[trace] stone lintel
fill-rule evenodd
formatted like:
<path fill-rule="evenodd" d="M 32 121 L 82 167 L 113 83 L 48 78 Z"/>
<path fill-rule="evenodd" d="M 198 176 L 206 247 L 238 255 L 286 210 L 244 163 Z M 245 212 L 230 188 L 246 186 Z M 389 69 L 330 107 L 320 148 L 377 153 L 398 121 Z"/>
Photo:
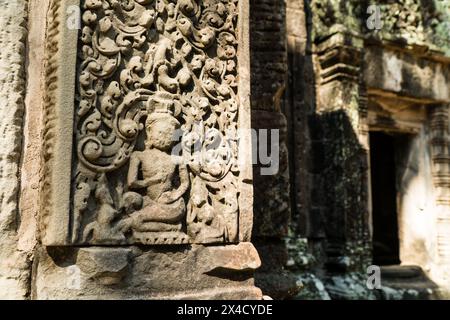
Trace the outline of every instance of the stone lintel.
<path fill-rule="evenodd" d="M 450 78 L 449 64 L 423 57 L 417 57 L 411 53 L 374 46 L 368 46 L 365 51 L 365 66 L 364 75 L 369 94 L 379 96 L 384 96 L 392 98 L 399 98 L 416 103 L 427 104 L 446 103 L 450 103 L 450 89 L 448 85 Z"/>

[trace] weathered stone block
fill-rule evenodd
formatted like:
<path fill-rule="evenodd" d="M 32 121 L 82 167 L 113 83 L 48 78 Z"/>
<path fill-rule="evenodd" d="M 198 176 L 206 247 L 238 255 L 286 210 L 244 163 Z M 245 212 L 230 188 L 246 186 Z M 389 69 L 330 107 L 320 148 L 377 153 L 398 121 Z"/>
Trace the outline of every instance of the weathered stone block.
<path fill-rule="evenodd" d="M 38 256 L 33 287 L 33 298 L 38 299 L 262 299 L 262 292 L 254 286 L 253 271 L 261 265 L 256 251 L 250 243 L 240 243 L 242 244 L 218 247 L 208 247 L 200 245 L 187 245 L 175 247 L 129 247 L 107 248 L 103 247 L 81 248 L 66 248 L 42 250 Z"/>

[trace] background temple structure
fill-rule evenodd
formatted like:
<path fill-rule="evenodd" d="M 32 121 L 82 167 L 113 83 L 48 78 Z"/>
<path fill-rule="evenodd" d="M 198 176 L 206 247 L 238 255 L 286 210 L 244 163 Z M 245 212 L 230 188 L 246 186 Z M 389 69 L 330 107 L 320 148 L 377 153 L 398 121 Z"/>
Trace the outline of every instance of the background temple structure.
<path fill-rule="evenodd" d="M 0 299 L 336 299 L 449 299 L 450 289 L 450 0 L 0 0 Z"/>

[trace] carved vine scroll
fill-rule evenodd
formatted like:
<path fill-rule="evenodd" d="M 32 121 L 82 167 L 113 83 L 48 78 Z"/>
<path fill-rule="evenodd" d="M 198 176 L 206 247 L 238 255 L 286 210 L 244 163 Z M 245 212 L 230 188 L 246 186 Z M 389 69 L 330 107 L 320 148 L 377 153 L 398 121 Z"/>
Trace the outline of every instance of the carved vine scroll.
<path fill-rule="evenodd" d="M 70 237 L 73 244 L 127 244 L 132 243 L 155 244 L 210 243 L 238 242 L 239 207 L 238 122 L 239 114 L 237 38 L 238 0 L 84 0 L 82 4 L 82 29 L 79 47 L 77 100 L 75 114 L 75 163 L 73 169 L 73 194 Z"/>

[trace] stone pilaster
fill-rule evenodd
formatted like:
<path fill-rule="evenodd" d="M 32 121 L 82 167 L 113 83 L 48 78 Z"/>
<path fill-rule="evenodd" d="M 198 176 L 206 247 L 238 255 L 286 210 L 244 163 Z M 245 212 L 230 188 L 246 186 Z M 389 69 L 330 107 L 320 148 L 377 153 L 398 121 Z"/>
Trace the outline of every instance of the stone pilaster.
<path fill-rule="evenodd" d="M 312 54 L 309 16 L 303 0 L 288 0 L 287 4 L 286 27 L 288 59 L 288 79 L 286 91 L 286 102 L 284 106 L 288 124 L 288 138 L 291 177 L 292 217 L 292 227 L 298 235 L 303 237 L 312 236 L 320 237 L 318 228 L 313 227 L 314 221 L 310 212 L 312 210 L 310 200 L 311 185 L 310 150 L 310 140 L 308 122 L 310 115 L 314 112 L 315 98 L 315 80 L 312 59 Z"/>
<path fill-rule="evenodd" d="M 450 263 L 450 152 L 449 147 L 450 143 L 449 114 L 449 104 L 436 105 L 430 109 L 429 119 L 430 137 L 430 151 L 432 163 L 432 172 L 435 189 L 435 199 L 437 206 L 436 219 L 436 255 L 437 267 L 432 271 L 435 280 L 445 287 L 447 291 L 450 291 L 450 272 L 448 267 Z"/>
<path fill-rule="evenodd" d="M 166 0 L 152 1 L 62 1 L 52 0 L 48 20 L 44 125 L 43 176 L 41 190 L 40 237 L 43 246 L 36 256 L 33 295 L 34 299 L 90 298 L 187 298 L 258 299 L 262 297 L 260 290 L 254 286 L 253 273 L 261 264 L 257 251 L 250 242 L 253 222 L 253 201 L 250 122 L 248 28 L 248 5 L 246 1 L 233 0 L 221 1 Z M 81 30 L 76 29 L 76 14 L 81 11 Z"/>
<path fill-rule="evenodd" d="M 0 299 L 25 299 L 29 293 L 28 285 L 31 271 L 29 253 L 19 249 L 18 231 L 21 224 L 21 219 L 19 207 L 19 197 L 21 185 L 19 170 L 22 154 L 23 121 L 24 117 L 26 85 L 25 65 L 27 34 L 27 20 L 28 0 L 1 0 L 0 25 L 0 132 L 0 220 Z"/>

